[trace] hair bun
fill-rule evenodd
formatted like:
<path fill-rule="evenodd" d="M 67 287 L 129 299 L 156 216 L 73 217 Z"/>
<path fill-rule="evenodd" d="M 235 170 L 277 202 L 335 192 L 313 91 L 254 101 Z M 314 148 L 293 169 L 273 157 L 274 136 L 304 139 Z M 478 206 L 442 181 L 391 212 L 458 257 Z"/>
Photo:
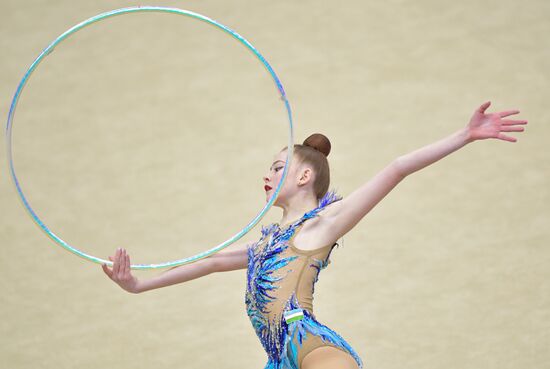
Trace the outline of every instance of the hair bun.
<path fill-rule="evenodd" d="M 303 145 L 312 147 L 322 153 L 326 156 L 328 156 L 331 150 L 331 145 L 329 139 L 325 135 L 318 133 L 314 133 L 308 137 L 304 140 Z"/>

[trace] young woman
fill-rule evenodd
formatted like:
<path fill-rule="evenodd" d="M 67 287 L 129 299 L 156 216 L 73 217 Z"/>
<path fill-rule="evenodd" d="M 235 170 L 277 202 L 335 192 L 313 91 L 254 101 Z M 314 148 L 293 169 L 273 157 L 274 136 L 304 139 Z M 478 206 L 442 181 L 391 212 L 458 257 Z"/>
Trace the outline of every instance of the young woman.
<path fill-rule="evenodd" d="M 362 368 L 362 361 L 352 347 L 337 333 L 317 320 L 312 307 L 314 287 L 320 271 L 330 263 L 329 256 L 338 239 L 349 231 L 406 176 L 427 166 L 473 141 L 492 138 L 515 142 L 515 138 L 508 136 L 502 132 L 521 132 L 525 128 L 517 126 L 527 124 L 526 120 L 501 119 L 520 112 L 516 110 L 493 113 L 485 113 L 491 102 L 486 102 L 477 109 L 466 127 L 443 139 L 395 159 L 370 180 L 343 199 L 333 191 L 328 191 L 330 178 L 327 157 L 331 148 L 329 140 L 321 134 L 310 135 L 302 145 L 294 145 L 294 157 L 285 182 L 274 205 L 284 209 L 281 221 L 262 228 L 260 241 L 241 244 L 234 244 L 209 257 L 190 264 L 176 267 L 148 280 L 139 280 L 131 274 L 129 256 L 124 249 L 117 249 L 115 255 L 110 258 L 114 267 L 102 266 L 105 273 L 126 291 L 136 293 L 188 281 L 216 272 L 247 269 L 247 285 L 245 298 L 248 316 L 268 356 L 265 369 L 287 369 Z M 286 159 L 286 146 L 276 157 L 264 179 L 267 202 L 280 180 Z"/>

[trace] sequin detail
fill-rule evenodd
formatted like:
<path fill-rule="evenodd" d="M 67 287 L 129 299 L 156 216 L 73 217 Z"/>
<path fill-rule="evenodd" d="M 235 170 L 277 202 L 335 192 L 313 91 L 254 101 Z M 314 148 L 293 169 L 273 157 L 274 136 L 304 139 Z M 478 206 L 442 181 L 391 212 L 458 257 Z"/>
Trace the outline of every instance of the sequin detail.
<path fill-rule="evenodd" d="M 247 313 L 259 339 L 268 356 L 268 361 L 264 369 L 299 369 L 299 350 L 309 333 L 350 353 L 362 369 L 362 361 L 351 346 L 338 334 L 318 321 L 313 314 L 301 305 L 297 289 L 304 269 L 309 269 L 308 280 L 303 281 L 312 287 L 303 287 L 312 293 L 320 271 L 328 266 L 331 247 L 326 258 L 321 259 L 306 255 L 298 255 L 290 249 L 288 241 L 303 222 L 316 216 L 318 212 L 332 203 L 342 199 L 333 191 L 329 191 L 319 202 L 318 206 L 305 214 L 298 220 L 281 229 L 277 223 L 262 227 L 260 240 L 248 248 L 247 281 L 245 299 Z M 292 274 L 294 279 L 285 279 Z M 293 317 L 287 321 L 284 316 Z"/>

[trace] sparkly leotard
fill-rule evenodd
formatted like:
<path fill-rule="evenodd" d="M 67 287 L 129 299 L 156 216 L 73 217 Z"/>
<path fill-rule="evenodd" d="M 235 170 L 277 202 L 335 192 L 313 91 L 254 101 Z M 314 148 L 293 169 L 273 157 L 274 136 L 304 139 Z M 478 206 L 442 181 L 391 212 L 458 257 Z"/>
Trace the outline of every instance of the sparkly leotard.
<path fill-rule="evenodd" d="M 329 256 L 335 244 L 312 250 L 304 250 L 296 248 L 293 243 L 293 238 L 306 220 L 315 217 L 317 213 L 333 202 L 342 199 L 332 190 L 320 200 L 319 206 L 303 215 L 300 219 L 281 229 L 277 222 L 262 228 L 262 235 L 259 241 L 248 247 L 247 287 L 245 297 L 248 316 L 268 356 L 268 361 L 264 369 L 299 369 L 306 354 L 321 346 L 333 346 L 350 354 L 356 361 L 359 367 L 363 367 L 362 361 L 350 345 L 337 333 L 319 322 L 313 313 L 313 299 L 314 285 L 317 281 L 319 272 L 330 263 Z"/>

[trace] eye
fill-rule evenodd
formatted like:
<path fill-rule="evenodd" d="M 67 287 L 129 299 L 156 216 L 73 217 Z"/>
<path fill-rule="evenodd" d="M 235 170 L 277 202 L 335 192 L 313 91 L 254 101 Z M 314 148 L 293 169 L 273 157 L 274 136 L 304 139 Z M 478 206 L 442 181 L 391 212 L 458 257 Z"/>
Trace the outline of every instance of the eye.
<path fill-rule="evenodd" d="M 274 169 L 276 170 L 274 171 L 278 172 L 279 170 L 285 168 L 283 167 L 278 167 Z"/>

